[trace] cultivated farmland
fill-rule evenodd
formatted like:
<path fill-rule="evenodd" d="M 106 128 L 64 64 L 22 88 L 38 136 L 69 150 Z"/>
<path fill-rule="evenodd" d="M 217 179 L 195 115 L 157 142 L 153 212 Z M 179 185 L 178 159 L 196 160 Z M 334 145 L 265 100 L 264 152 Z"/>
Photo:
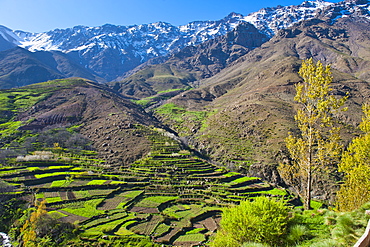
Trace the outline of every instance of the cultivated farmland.
<path fill-rule="evenodd" d="M 151 144 L 151 152 L 145 157 L 131 164 L 121 164 L 113 169 L 105 165 L 103 160 L 97 160 L 91 155 L 70 155 L 67 160 L 68 150 L 60 151 L 56 154 L 55 150 L 48 151 L 51 158 L 47 160 L 19 160 L 12 166 L 0 168 L 0 178 L 16 187 L 18 196 L 26 195 L 32 196 L 33 200 L 38 201 L 46 200 L 48 210 L 50 214 L 62 221 L 78 224 L 82 231 L 81 238 L 87 240 L 99 239 L 103 236 L 114 238 L 131 238 L 144 239 L 163 244 L 174 244 L 178 246 L 194 246 L 205 242 L 216 232 L 220 219 L 221 207 L 237 204 L 242 200 L 261 195 L 284 197 L 288 196 L 284 190 L 275 188 L 255 177 L 247 177 L 235 172 L 229 172 L 210 163 L 196 156 L 190 151 L 183 148 L 179 142 L 172 138 L 163 129 L 149 128 L 137 125 L 135 131 L 148 137 Z"/>

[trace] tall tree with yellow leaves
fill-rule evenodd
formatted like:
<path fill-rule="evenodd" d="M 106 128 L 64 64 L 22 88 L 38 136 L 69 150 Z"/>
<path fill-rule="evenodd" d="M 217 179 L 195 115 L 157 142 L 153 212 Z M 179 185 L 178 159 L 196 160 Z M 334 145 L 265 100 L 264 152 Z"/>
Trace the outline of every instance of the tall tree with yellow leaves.
<path fill-rule="evenodd" d="M 335 122 L 333 116 L 336 111 L 340 111 L 347 98 L 347 97 L 337 98 L 330 94 L 332 79 L 330 66 L 324 66 L 319 60 L 315 65 L 312 58 L 304 61 L 298 73 L 303 78 L 303 82 L 296 84 L 296 95 L 294 99 L 300 104 L 300 106 L 295 117 L 300 133 L 294 136 L 291 132 L 286 139 L 286 146 L 291 156 L 292 164 L 280 164 L 279 169 L 280 173 L 285 180 L 293 186 L 304 201 L 304 209 L 310 209 L 311 195 L 313 178 L 317 175 L 324 172 L 330 164 L 334 164 L 342 152 L 342 146 L 340 143 L 339 128 L 334 125 Z"/>
<path fill-rule="evenodd" d="M 26 221 L 21 230 L 22 234 L 23 246 L 31 247 L 36 246 L 36 240 L 37 236 L 36 232 L 37 228 L 37 224 L 40 219 L 47 214 L 46 207 L 46 201 L 44 200 L 42 201 L 37 203 L 36 205 L 36 209 L 35 211 L 31 213 L 30 218 Z"/>
<path fill-rule="evenodd" d="M 344 182 L 337 194 L 337 206 L 342 211 L 351 211 L 357 209 L 363 204 L 370 201 L 370 102 L 363 105 L 364 118 L 363 116 L 359 128 L 365 133 L 361 136 L 353 139 L 347 150 L 343 155 L 341 162 L 338 166 L 339 171 L 344 173 L 345 177 Z"/>

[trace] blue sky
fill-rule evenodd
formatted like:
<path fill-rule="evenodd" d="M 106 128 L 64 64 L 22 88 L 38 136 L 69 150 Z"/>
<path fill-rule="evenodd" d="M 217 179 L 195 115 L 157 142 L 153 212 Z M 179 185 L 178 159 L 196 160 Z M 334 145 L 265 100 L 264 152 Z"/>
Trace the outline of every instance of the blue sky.
<path fill-rule="evenodd" d="M 153 0 L 0 0 L 0 24 L 14 30 L 21 30 L 31 32 L 42 32 L 58 28 L 66 28 L 78 25 L 93 26 L 99 26 L 107 23 L 119 25 L 129 25 L 151 23 L 159 21 L 167 22 L 177 26 L 185 24 L 192 21 L 201 20 L 219 20 L 226 16 L 233 11 L 245 15 L 258 10 L 264 7 L 273 7 L 279 5 L 297 5 L 303 2 L 303 0 L 269 0 L 265 1 L 255 0 Z M 330 2 L 339 2 L 339 0 L 330 0 Z"/>

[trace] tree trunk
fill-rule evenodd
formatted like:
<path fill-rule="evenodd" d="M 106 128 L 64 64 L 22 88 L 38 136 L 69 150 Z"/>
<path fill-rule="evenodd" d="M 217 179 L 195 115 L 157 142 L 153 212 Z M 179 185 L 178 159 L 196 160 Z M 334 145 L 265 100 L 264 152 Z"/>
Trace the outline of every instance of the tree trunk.
<path fill-rule="evenodd" d="M 312 209 L 311 206 L 310 201 L 311 203 L 311 192 L 312 176 L 311 171 L 308 172 L 307 181 L 306 194 L 304 204 L 304 208 L 305 210 L 309 210 Z"/>
<path fill-rule="evenodd" d="M 308 142 L 308 154 L 307 173 L 307 180 L 306 195 L 304 205 L 304 209 L 306 210 L 310 210 L 311 208 L 310 201 L 311 203 L 311 190 L 312 178 L 313 158 L 313 150 L 314 140 L 313 133 L 314 131 L 312 126 L 310 125 L 309 129 Z M 312 115 L 314 113 L 310 111 L 310 118 Z"/>

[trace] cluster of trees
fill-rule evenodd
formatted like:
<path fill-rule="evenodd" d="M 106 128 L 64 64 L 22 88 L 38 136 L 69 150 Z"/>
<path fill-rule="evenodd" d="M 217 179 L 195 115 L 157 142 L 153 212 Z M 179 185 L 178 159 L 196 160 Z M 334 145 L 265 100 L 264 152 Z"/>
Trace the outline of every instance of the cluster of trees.
<path fill-rule="evenodd" d="M 0 232 L 5 232 L 14 237 L 19 246 L 25 246 L 29 247 L 36 246 L 43 246 L 47 247 L 58 246 L 66 246 L 62 244 L 76 236 L 78 229 L 72 224 L 63 222 L 51 217 L 46 210 L 46 201 L 38 202 L 35 208 L 26 208 L 27 202 L 25 201 L 13 196 L 15 195 L 10 192 L 14 192 L 14 188 L 8 184 L 0 180 Z"/>
<path fill-rule="evenodd" d="M 363 108 L 364 116 L 359 127 L 363 134 L 353 139 L 345 152 L 341 141 L 340 134 L 341 126 L 334 116 L 341 111 L 345 111 L 344 104 L 349 96 L 337 97 L 330 93 L 332 89 L 331 85 L 332 79 L 330 66 L 325 66 L 319 61 L 315 64 L 312 59 L 304 61 L 299 71 L 299 75 L 303 78 L 303 82 L 296 85 L 296 94 L 295 99 L 301 107 L 297 111 L 295 118 L 299 131 L 295 134 L 290 133 L 286 140 L 286 146 L 290 154 L 291 163 L 280 164 L 279 171 L 282 176 L 296 191 L 303 200 L 305 210 L 311 209 L 311 200 L 312 186 L 314 179 L 321 178 L 331 173 L 341 172 L 344 177 L 340 189 L 337 193 L 337 208 L 341 211 L 350 211 L 358 209 L 365 203 L 370 202 L 370 102 L 364 103 Z M 258 198 L 253 202 L 242 202 L 239 206 L 226 209 L 222 215 L 221 228 L 211 245 L 215 247 L 240 246 L 288 246 L 298 242 L 304 234 L 304 230 L 299 231 L 300 225 L 295 226 L 296 230 L 292 237 L 289 227 L 288 209 L 282 202 L 264 198 Z M 342 222 L 349 222 L 347 218 L 343 217 Z M 345 234 L 353 237 L 353 232 Z M 348 226 L 341 227 L 348 230 Z"/>
<path fill-rule="evenodd" d="M 49 247 L 56 246 L 65 246 L 64 242 L 65 243 L 76 236 L 78 229 L 72 224 L 60 221 L 51 217 L 47 212 L 46 207 L 46 201 L 44 200 L 40 202 L 38 201 L 35 208 L 31 208 L 26 211 L 25 217 L 16 223 L 22 225 L 16 229 L 20 231 L 13 235 L 18 236 L 17 242 L 22 246 L 33 247 L 40 247 L 45 246 Z"/>
<path fill-rule="evenodd" d="M 331 84 L 333 79 L 329 65 L 325 66 L 319 61 L 315 64 L 311 58 L 303 62 L 298 74 L 303 78 L 303 82 L 296 85 L 296 94 L 295 99 L 301 106 L 297 111 L 295 118 L 300 132 L 296 135 L 289 134 L 286 140 L 286 146 L 292 159 L 292 164 L 280 164 L 280 172 L 284 178 L 294 186 L 296 190 L 304 200 L 304 205 L 305 209 L 311 209 L 311 197 L 313 178 L 322 177 L 326 174 L 334 173 L 338 171 L 344 173 L 344 180 L 337 195 L 337 205 L 339 209 L 345 211 L 357 209 L 363 204 L 370 200 L 370 109 L 369 103 L 365 103 L 363 107 L 364 115 L 360 128 L 365 134 L 353 139 L 347 150 L 343 153 L 344 147 L 341 143 L 340 132 L 340 125 L 334 116 L 340 111 L 345 111 L 344 105 L 348 97 L 336 97 L 330 93 L 332 90 Z"/>
<path fill-rule="evenodd" d="M 370 104 L 365 104 L 363 107 L 364 116 L 359 127 L 363 132 L 361 136 L 354 138 L 348 148 L 344 153 L 341 161 L 338 166 L 340 172 L 344 172 L 344 182 L 337 194 L 337 202 L 338 208 L 342 211 L 350 211 L 358 208 L 365 203 L 370 202 Z"/>

